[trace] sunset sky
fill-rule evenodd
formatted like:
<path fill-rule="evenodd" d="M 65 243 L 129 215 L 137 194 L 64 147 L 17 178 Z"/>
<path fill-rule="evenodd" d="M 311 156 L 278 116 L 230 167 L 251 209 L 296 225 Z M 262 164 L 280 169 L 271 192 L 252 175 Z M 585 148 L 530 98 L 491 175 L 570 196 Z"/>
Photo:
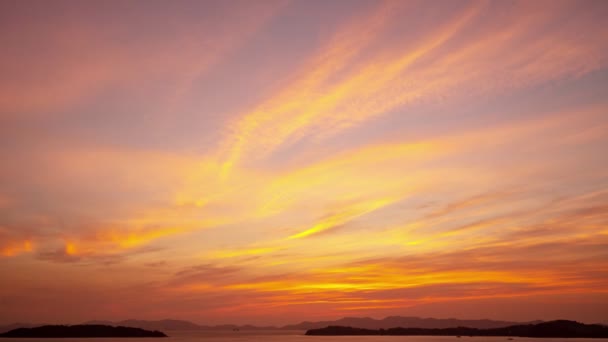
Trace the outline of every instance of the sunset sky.
<path fill-rule="evenodd" d="M 608 322 L 608 1 L 369 1 L 365 0 L 223 1 L 87 1 L 2 0 L 0 12 L 0 322 L 78 323 L 93 319 L 185 319 L 204 324 L 244 323 L 277 325 L 350 316 L 384 317 L 389 315 L 524 320 L 566 318 L 591 323 Z"/>

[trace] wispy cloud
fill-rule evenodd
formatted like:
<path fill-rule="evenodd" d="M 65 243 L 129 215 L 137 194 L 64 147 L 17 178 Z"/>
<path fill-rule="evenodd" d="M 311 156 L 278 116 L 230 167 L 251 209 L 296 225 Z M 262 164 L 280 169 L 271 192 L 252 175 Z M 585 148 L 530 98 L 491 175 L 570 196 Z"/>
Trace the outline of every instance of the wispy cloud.
<path fill-rule="evenodd" d="M 588 303 L 606 304 L 607 185 L 605 152 L 608 141 L 605 90 L 608 59 L 607 7 L 597 2 L 352 2 L 211 2 L 152 4 L 0 4 L 3 19 L 0 94 L 0 261 L 3 276 L 0 319 L 46 321 L 48 317 L 72 321 L 95 312 L 108 317 L 183 318 L 204 321 L 297 320 L 321 313 L 326 316 L 402 314 L 400 308 L 421 312 L 458 307 L 472 316 L 508 299 L 524 310 L 543 297 L 550 303 L 566 303 L 569 295 Z M 572 306 L 555 304 L 550 311 L 586 317 L 600 308 L 571 310 Z M 62 300 L 71 310 L 49 312 Z"/>

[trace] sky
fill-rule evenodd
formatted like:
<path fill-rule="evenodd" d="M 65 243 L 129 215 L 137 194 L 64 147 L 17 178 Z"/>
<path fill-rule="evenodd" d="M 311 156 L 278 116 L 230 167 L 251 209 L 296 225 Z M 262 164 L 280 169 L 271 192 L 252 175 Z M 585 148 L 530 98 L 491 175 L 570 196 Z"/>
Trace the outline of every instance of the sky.
<path fill-rule="evenodd" d="M 77 323 L 94 319 L 185 319 L 204 324 L 243 323 L 276 325 L 349 316 L 382 318 L 389 315 L 523 320 L 571 319 L 589 323 L 608 321 L 608 1 L 370 1 L 366 0 L 222 1 L 82 1 L 2 0 L 0 10 L 0 322 Z"/>

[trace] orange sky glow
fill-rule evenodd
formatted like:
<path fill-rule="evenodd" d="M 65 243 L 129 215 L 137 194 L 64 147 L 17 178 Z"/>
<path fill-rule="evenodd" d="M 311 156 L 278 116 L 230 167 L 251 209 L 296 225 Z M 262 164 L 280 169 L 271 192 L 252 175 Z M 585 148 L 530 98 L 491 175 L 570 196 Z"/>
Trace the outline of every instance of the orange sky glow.
<path fill-rule="evenodd" d="M 237 323 L 272 325 L 355 316 L 383 317 L 388 315 L 525 320 L 571 319 L 592 323 L 608 321 L 608 1 L 379 1 L 373 0 L 301 1 L 7 1 L 0 2 L 0 272 L 0 322 L 78 323 L 94 319 L 185 319 L 204 324 Z"/>

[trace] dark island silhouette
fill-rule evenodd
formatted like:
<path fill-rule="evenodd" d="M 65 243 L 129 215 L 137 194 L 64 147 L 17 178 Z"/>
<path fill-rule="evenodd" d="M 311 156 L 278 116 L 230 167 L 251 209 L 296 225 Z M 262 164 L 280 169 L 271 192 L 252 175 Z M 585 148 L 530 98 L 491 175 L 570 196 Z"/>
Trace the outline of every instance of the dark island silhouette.
<path fill-rule="evenodd" d="M 159 331 L 151 331 L 138 328 L 119 326 L 97 325 L 47 325 L 43 326 L 30 328 L 20 328 L 9 331 L 0 335 L 0 337 L 21 338 L 77 338 L 100 337 L 167 337 L 167 335 Z"/>
<path fill-rule="evenodd" d="M 437 328 L 468 327 L 481 329 L 496 328 L 515 325 L 540 323 L 541 321 L 518 322 L 510 321 L 499 321 L 486 319 L 468 320 L 451 318 L 445 319 L 395 316 L 390 316 L 382 319 L 376 319 L 368 317 L 345 317 L 337 320 L 325 321 L 306 321 L 296 324 L 292 324 L 279 327 L 275 326 L 264 326 L 242 325 L 227 324 L 219 325 L 201 325 L 188 321 L 171 319 L 157 320 L 140 320 L 106 321 L 98 320 L 85 322 L 81 324 L 94 324 L 136 327 L 149 330 L 173 331 L 182 330 L 232 330 L 236 329 L 243 330 L 307 330 L 327 327 L 328 326 L 346 326 L 369 329 L 386 329 L 396 327 Z"/>
<path fill-rule="evenodd" d="M 395 316 L 390 316 L 382 319 L 376 319 L 368 317 L 346 317 L 335 320 L 317 321 L 304 321 L 299 323 L 282 326 L 262 326 L 226 324 L 218 325 L 201 325 L 189 321 L 172 319 L 154 320 L 139 320 L 133 319 L 117 321 L 99 320 L 93 320 L 79 323 L 85 325 L 103 325 L 133 327 L 147 330 L 172 331 L 185 331 L 214 330 L 227 331 L 237 329 L 241 331 L 252 330 L 287 330 L 291 331 L 317 329 L 332 326 L 344 326 L 368 329 L 387 329 L 395 327 L 438 329 L 444 328 L 465 327 L 484 329 L 497 328 L 517 325 L 542 323 L 542 321 L 515 322 L 511 321 L 499 321 L 486 319 L 468 320 L 452 318 L 430 318 Z M 49 324 L 14 323 L 8 325 L 0 326 L 0 334 L 17 328 L 31 328 Z"/>
<path fill-rule="evenodd" d="M 563 320 L 552 321 L 535 324 L 516 325 L 500 328 L 482 329 L 463 327 L 434 329 L 422 328 L 403 328 L 399 327 L 386 329 L 368 329 L 339 326 L 329 326 L 325 328 L 307 330 L 306 335 L 321 336 L 343 336 L 366 335 L 387 335 L 410 336 L 503 336 L 516 337 L 579 338 L 608 338 L 608 326 L 593 324 L 584 324 L 573 321 Z"/>
<path fill-rule="evenodd" d="M 387 329 L 396 327 L 413 328 L 439 329 L 443 328 L 466 327 L 482 329 L 498 328 L 516 325 L 541 323 L 543 321 L 513 322 L 515 321 L 501 321 L 485 319 L 480 319 L 474 320 L 468 319 L 445 318 L 441 319 L 435 318 L 430 318 L 395 316 L 389 316 L 382 319 L 376 319 L 368 317 L 345 317 L 337 320 L 327 321 L 305 321 L 298 324 L 288 325 L 281 328 L 287 330 L 306 330 L 324 328 L 330 326 L 344 326 L 368 329 Z"/>

